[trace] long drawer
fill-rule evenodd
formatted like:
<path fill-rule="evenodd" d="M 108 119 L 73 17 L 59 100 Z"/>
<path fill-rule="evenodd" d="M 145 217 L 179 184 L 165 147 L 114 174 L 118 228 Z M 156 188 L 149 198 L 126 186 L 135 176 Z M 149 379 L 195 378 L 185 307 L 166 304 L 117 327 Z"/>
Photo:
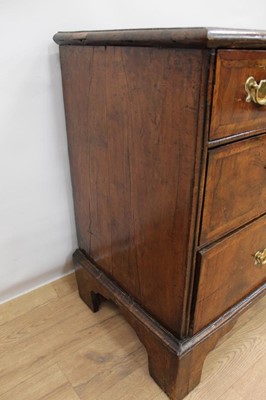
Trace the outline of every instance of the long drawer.
<path fill-rule="evenodd" d="M 205 195 L 200 242 L 201 246 L 209 243 L 238 228 L 266 212 L 266 135 L 261 135 L 256 137 L 220 147 L 209 151 Z"/>
<path fill-rule="evenodd" d="M 217 243 L 203 250 L 198 253 L 199 281 L 197 295 L 195 301 L 196 305 L 194 319 L 194 334 L 218 317 L 231 307 L 266 281 L 266 214 L 257 220 Z"/>

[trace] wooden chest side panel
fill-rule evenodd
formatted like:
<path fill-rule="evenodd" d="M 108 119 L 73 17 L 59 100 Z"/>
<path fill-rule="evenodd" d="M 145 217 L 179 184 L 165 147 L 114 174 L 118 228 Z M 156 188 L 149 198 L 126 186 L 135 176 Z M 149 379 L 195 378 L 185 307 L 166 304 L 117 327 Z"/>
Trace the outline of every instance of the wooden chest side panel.
<path fill-rule="evenodd" d="M 190 234 L 194 223 L 193 196 L 199 173 L 196 163 L 201 154 L 201 145 L 198 139 L 198 117 L 201 86 L 203 51 L 149 48 L 61 46 L 60 51 L 70 159 L 79 246 L 108 274 L 149 312 L 166 327 L 177 334 L 181 334 L 182 317 L 185 307 L 189 258 L 188 249 L 193 239 Z"/>

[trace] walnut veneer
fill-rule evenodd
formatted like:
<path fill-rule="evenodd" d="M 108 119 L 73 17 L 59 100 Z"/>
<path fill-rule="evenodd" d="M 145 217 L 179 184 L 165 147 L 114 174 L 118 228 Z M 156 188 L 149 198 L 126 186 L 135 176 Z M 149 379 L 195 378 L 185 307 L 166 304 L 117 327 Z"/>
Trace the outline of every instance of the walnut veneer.
<path fill-rule="evenodd" d="M 245 82 L 250 75 L 258 81 L 266 79 L 266 32 L 196 28 L 192 29 L 160 29 L 117 31 L 59 33 L 53 38 L 60 46 L 60 54 L 70 162 L 79 249 L 74 254 L 76 273 L 81 298 L 96 312 L 104 298 L 114 301 L 134 329 L 147 350 L 151 375 L 171 399 L 180 400 L 198 384 L 204 359 L 222 335 L 232 327 L 238 315 L 265 292 L 266 268 L 263 251 L 266 246 L 266 155 L 265 151 L 266 107 L 246 100 Z M 266 95 L 263 84 L 259 96 Z"/>

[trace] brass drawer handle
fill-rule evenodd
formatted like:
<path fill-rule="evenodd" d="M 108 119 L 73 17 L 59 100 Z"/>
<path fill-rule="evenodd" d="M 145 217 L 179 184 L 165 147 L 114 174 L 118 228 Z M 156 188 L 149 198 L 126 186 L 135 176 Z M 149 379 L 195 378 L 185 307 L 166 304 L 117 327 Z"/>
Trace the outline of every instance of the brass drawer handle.
<path fill-rule="evenodd" d="M 266 80 L 261 80 L 258 85 L 255 79 L 251 75 L 247 80 L 245 84 L 245 89 L 248 94 L 246 98 L 246 102 L 253 102 L 256 104 L 262 105 L 266 105 Z"/>
<path fill-rule="evenodd" d="M 262 252 L 258 251 L 256 253 L 254 257 L 255 259 L 255 265 L 261 265 L 266 264 L 266 247 Z"/>

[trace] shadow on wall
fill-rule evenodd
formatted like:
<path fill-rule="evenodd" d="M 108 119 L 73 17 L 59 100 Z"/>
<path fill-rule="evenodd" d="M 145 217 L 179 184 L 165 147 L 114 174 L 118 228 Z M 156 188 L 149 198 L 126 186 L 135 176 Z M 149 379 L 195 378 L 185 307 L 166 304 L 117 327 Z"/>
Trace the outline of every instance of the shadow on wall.
<path fill-rule="evenodd" d="M 63 98 L 59 55 L 58 46 L 53 43 L 51 35 L 51 42 L 48 47 L 47 55 L 49 64 L 48 76 L 49 104 L 51 111 L 49 117 L 52 129 L 54 133 L 53 144 L 56 160 L 56 169 L 55 173 L 58 174 L 58 179 L 63 180 L 57 189 L 63 192 L 59 193 L 58 201 L 60 202 L 60 194 L 64 200 L 64 208 L 66 208 L 62 213 L 62 217 L 67 219 L 63 222 L 65 230 L 56 226 L 50 225 L 50 229 L 61 229 L 62 231 L 54 235 L 55 242 L 54 244 L 57 262 L 53 265 L 52 255 L 47 257 L 47 265 L 44 271 L 40 271 L 37 267 L 35 273 L 25 276 L 21 276 L 20 280 L 14 281 L 12 285 L 1 289 L 1 298 L 0 303 L 8 300 L 14 298 L 56 279 L 73 271 L 72 253 L 77 247 L 76 231 L 73 204 L 69 164 Z M 58 260 L 62 259 L 62 251 L 63 253 L 63 261 L 58 266 Z M 43 237 L 43 241 L 47 241 L 47 237 Z M 65 249 L 62 245 L 65 239 Z M 36 259 L 36 267 L 38 266 L 38 259 Z M 30 259 L 28 263 L 32 264 Z M 56 243 L 59 239 L 60 242 Z"/>
<path fill-rule="evenodd" d="M 69 255 L 66 259 L 64 265 L 57 266 L 53 266 L 53 269 L 50 271 L 46 271 L 42 274 L 38 274 L 37 276 L 33 276 L 25 282 L 19 282 L 15 284 L 10 288 L 10 287 L 5 290 L 1 290 L 1 297 L 4 301 L 0 301 L 0 304 L 13 299 L 29 292 L 47 284 L 63 276 L 73 272 L 73 266 L 72 255 Z M 21 289 L 23 286 L 23 291 L 21 294 Z"/>
<path fill-rule="evenodd" d="M 61 164 L 61 168 L 64 173 L 64 182 L 67 194 L 66 198 L 68 206 L 68 211 L 69 223 L 71 227 L 71 232 L 76 233 L 72 237 L 73 250 L 77 247 L 76 232 L 73 203 L 73 199 L 71 182 L 69 161 L 67 145 L 67 140 L 65 119 L 63 97 L 61 74 L 59 52 L 59 48 L 55 43 L 51 43 L 48 48 L 49 54 L 50 79 L 51 85 L 51 98 L 52 108 L 54 111 L 52 115 L 54 119 L 53 123 L 56 133 L 55 139 L 56 149 L 58 153 L 58 160 Z"/>

